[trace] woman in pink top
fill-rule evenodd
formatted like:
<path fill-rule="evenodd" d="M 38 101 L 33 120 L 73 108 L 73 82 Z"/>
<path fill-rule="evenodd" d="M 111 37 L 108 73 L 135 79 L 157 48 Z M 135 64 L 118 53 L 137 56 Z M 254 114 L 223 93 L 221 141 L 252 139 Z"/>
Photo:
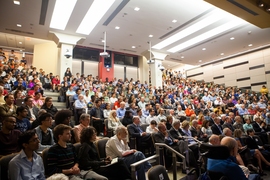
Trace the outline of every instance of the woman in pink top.
<path fill-rule="evenodd" d="M 90 119 L 90 115 L 88 114 L 83 114 L 85 113 L 81 114 L 80 119 L 80 124 L 76 126 L 74 126 L 73 130 L 75 138 L 76 143 L 77 142 L 80 142 L 80 139 L 81 131 L 86 128 L 89 127 Z"/>
<path fill-rule="evenodd" d="M 41 93 L 39 92 L 35 92 L 35 95 L 33 100 L 33 104 L 40 109 L 41 107 L 44 103 L 40 98 L 41 98 Z"/>

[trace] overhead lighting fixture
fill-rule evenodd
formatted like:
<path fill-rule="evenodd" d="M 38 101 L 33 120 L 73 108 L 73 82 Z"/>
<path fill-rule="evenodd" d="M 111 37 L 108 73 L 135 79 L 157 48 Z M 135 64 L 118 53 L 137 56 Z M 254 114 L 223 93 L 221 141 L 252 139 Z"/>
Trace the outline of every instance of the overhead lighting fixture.
<path fill-rule="evenodd" d="M 86 34 L 84 35 L 89 35 L 101 19 L 109 9 L 115 1 L 116 0 L 106 0 L 106 3 L 103 2 L 105 1 L 98 0 L 94 0 L 88 11 L 80 24 L 76 32 L 77 33 Z"/>
<path fill-rule="evenodd" d="M 21 24 L 17 24 L 17 27 L 22 27 L 22 25 Z"/>
<path fill-rule="evenodd" d="M 120 27 L 118 26 L 116 26 L 115 29 L 120 29 Z"/>
<path fill-rule="evenodd" d="M 207 48 L 202 48 L 203 51 L 207 50 L 205 49 Z"/>
<path fill-rule="evenodd" d="M 22 44 L 22 42 L 19 42 L 19 44 Z"/>
<path fill-rule="evenodd" d="M 132 48 L 136 48 L 136 46 L 132 46 Z"/>
<path fill-rule="evenodd" d="M 184 57 L 185 56 L 181 56 L 182 60 Z"/>
<path fill-rule="evenodd" d="M 231 36 L 230 40 L 234 40 L 236 38 L 232 37 Z"/>
<path fill-rule="evenodd" d="M 101 40 L 102 43 L 106 42 L 104 41 L 106 40 Z"/>
<path fill-rule="evenodd" d="M 235 18 L 235 19 L 224 24 L 213 29 L 198 36 L 189 40 L 174 47 L 168 50 L 168 52 L 170 52 L 174 53 L 181 50 L 191 46 L 195 44 L 205 40 L 209 38 L 219 34 L 235 27 L 238 26 L 242 25 L 245 21 L 239 18 Z"/>
<path fill-rule="evenodd" d="M 134 9 L 135 11 L 139 11 L 141 9 L 139 7 L 135 7 Z"/>
<path fill-rule="evenodd" d="M 171 21 L 174 23 L 176 23 L 178 21 L 174 19 L 174 20 Z"/>
<path fill-rule="evenodd" d="M 13 4 L 20 5 L 20 1 L 16 0 L 12 1 L 15 3 Z"/>
<path fill-rule="evenodd" d="M 248 46 L 250 47 L 254 45 L 250 44 Z"/>
<path fill-rule="evenodd" d="M 199 62 L 202 62 L 202 60 L 199 60 Z"/>
<path fill-rule="evenodd" d="M 50 24 L 50 28 L 53 28 L 61 30 L 65 30 L 67 24 L 69 19 L 70 19 L 71 13 L 72 13 L 75 6 L 77 2 L 77 0 L 57 0 L 55 4 L 54 10 L 53 11 L 52 18 Z"/>
<path fill-rule="evenodd" d="M 222 56 L 225 54 L 223 53 L 219 54 Z"/>
<path fill-rule="evenodd" d="M 207 17 L 196 23 L 186 28 L 172 36 L 157 44 L 152 47 L 155 49 L 159 49 L 159 50 L 173 43 L 182 39 L 187 36 L 196 32 L 212 24 L 225 17 L 226 13 L 222 12 L 224 11 L 219 11 L 215 10 L 215 12 Z"/>
<path fill-rule="evenodd" d="M 149 37 L 153 37 L 154 36 L 150 34 Z"/>
<path fill-rule="evenodd" d="M 24 50 L 20 49 L 20 53 L 21 52 Z"/>

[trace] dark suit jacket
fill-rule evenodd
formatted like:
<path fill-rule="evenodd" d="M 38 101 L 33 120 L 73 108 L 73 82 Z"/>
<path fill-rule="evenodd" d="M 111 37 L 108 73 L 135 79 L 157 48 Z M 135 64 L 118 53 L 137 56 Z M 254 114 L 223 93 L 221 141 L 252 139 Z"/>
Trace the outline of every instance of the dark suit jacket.
<path fill-rule="evenodd" d="M 223 130 L 224 128 L 228 128 L 233 132 L 234 132 L 234 128 L 233 125 L 225 122 L 222 126 Z"/>
<path fill-rule="evenodd" d="M 144 131 L 142 129 L 139 125 L 138 127 L 133 123 L 129 125 L 128 128 L 129 135 L 133 138 L 140 138 L 141 137 L 140 133 L 141 134 L 139 129 L 141 129 L 142 133 Z"/>
<path fill-rule="evenodd" d="M 219 129 L 216 124 L 214 124 L 211 126 L 212 132 L 212 133 L 217 135 L 221 135 L 221 133 Z M 224 129 L 219 125 L 219 126 L 221 129 L 222 130 Z"/>
<path fill-rule="evenodd" d="M 256 140 L 252 138 L 249 136 L 248 136 L 246 140 L 246 144 L 249 149 L 259 149 L 258 144 L 257 146 Z"/>
<path fill-rule="evenodd" d="M 170 146 L 173 144 L 171 144 L 173 141 L 172 137 L 171 140 L 170 140 L 166 138 L 165 137 L 161 132 L 158 132 L 153 134 L 155 143 L 164 143 Z"/>
<path fill-rule="evenodd" d="M 261 132 L 262 129 L 261 128 L 256 122 L 253 122 L 252 125 L 255 132 Z"/>
<path fill-rule="evenodd" d="M 197 136 L 198 138 L 198 133 L 196 129 L 192 126 L 190 128 L 192 138 L 193 137 Z"/>
<path fill-rule="evenodd" d="M 183 133 L 181 129 L 180 130 L 179 128 L 177 133 L 177 130 L 176 130 L 172 127 L 169 131 L 170 136 L 173 138 L 174 141 L 174 139 L 183 140 L 180 136 L 179 138 L 178 132 L 179 132 L 182 137 L 183 135 Z"/>
<path fill-rule="evenodd" d="M 186 106 L 183 104 L 181 104 L 182 110 L 184 110 L 185 111 L 187 106 Z"/>

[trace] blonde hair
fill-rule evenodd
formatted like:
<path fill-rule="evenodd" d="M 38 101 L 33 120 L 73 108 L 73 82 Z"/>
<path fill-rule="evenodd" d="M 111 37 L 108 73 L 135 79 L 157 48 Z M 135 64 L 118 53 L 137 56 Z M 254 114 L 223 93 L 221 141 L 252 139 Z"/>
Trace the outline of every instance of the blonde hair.
<path fill-rule="evenodd" d="M 112 110 L 109 115 L 109 120 L 111 120 L 117 122 L 120 120 L 116 117 L 113 117 L 113 113 L 116 113 L 116 110 Z"/>

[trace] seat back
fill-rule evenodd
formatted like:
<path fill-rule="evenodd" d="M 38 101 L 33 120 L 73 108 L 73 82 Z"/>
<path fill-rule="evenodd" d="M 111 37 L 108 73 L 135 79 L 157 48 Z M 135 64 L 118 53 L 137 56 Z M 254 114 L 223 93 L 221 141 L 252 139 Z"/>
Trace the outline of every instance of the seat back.
<path fill-rule="evenodd" d="M 150 125 L 148 124 L 142 124 L 141 127 L 144 132 L 146 132 L 146 128 Z"/>
<path fill-rule="evenodd" d="M 113 135 L 113 130 L 108 128 L 108 122 L 109 120 L 108 119 L 104 119 L 104 123 L 106 128 L 106 136 L 108 137 L 112 137 Z"/>
<path fill-rule="evenodd" d="M 10 179 L 8 177 L 8 167 L 9 163 L 11 160 L 13 158 L 18 154 L 16 153 L 8 155 L 2 157 L 0 160 L 0 179 L 6 180 Z"/>
<path fill-rule="evenodd" d="M 169 179 L 168 175 L 164 166 L 160 165 L 156 165 L 149 169 L 148 174 L 148 179 L 151 180 L 169 180 Z"/>
<path fill-rule="evenodd" d="M 100 158 L 106 158 L 106 151 L 105 147 L 106 149 L 106 144 L 109 139 L 110 138 L 106 137 L 104 138 L 103 138 L 97 141 L 96 141 L 95 145 L 96 143 L 97 150 Z"/>
<path fill-rule="evenodd" d="M 41 156 L 43 161 L 45 172 L 45 177 L 48 173 L 47 172 L 48 170 L 47 163 L 48 165 L 47 160 L 48 152 L 49 148 L 47 148 L 43 150 Z"/>
<path fill-rule="evenodd" d="M 129 134 L 131 125 L 132 124 L 128 125 L 127 126 L 129 141 L 129 145 L 131 149 L 137 149 L 136 138 L 135 137 L 131 137 L 130 132 Z"/>
<path fill-rule="evenodd" d="M 230 154 L 229 150 L 227 146 L 219 145 L 220 146 L 211 145 L 206 143 L 202 143 L 204 144 L 201 144 L 200 149 L 200 153 L 201 151 L 202 155 L 208 158 L 215 159 L 227 159 L 230 155 Z"/>

